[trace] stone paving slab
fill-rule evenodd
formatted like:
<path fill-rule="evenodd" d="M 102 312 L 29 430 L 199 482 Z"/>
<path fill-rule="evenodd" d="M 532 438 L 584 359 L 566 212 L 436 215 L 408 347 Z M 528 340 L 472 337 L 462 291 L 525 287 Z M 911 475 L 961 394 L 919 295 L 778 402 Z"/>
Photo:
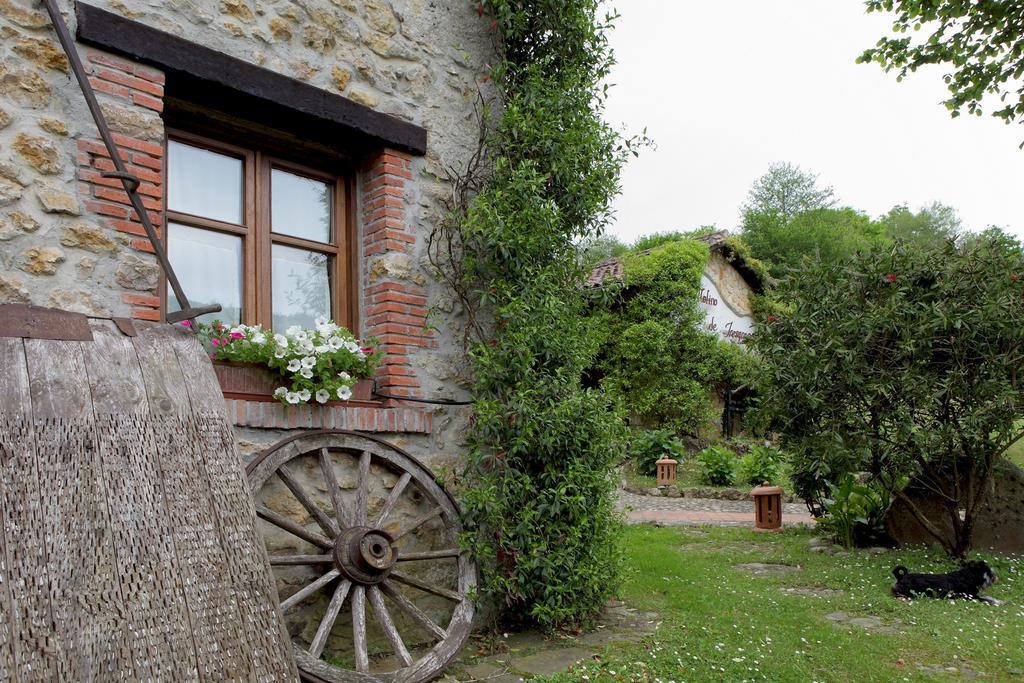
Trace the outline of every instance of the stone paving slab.
<path fill-rule="evenodd" d="M 754 525 L 754 501 L 733 501 L 713 499 L 675 498 L 643 496 L 619 490 L 618 508 L 625 511 L 627 523 L 656 523 L 674 526 L 685 526 L 700 525 L 742 527 Z M 815 523 L 803 504 L 784 504 L 783 509 L 783 525 L 803 524 L 808 525 Z"/>

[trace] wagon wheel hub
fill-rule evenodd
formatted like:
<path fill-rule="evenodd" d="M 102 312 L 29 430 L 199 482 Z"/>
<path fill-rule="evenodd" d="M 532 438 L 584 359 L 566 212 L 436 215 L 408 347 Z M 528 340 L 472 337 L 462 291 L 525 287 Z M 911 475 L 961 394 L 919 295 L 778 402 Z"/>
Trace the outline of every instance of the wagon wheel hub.
<path fill-rule="evenodd" d="M 383 531 L 366 527 L 352 527 L 342 532 L 336 540 L 333 552 L 333 559 L 336 566 L 349 580 L 362 585 L 371 585 L 379 583 L 388 576 L 397 560 L 398 552 L 390 535 Z"/>

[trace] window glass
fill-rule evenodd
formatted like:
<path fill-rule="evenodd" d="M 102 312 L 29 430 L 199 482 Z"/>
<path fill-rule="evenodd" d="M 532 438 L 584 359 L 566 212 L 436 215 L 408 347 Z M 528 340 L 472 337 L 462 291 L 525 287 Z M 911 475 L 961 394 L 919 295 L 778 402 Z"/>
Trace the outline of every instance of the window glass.
<path fill-rule="evenodd" d="M 326 183 L 277 169 L 271 171 L 271 228 L 273 232 L 324 243 L 331 242 L 331 221 L 333 197 L 332 186 Z"/>
<path fill-rule="evenodd" d="M 243 160 L 172 140 L 168 142 L 167 209 L 235 224 L 243 224 Z"/>
<path fill-rule="evenodd" d="M 218 319 L 226 323 L 237 324 L 240 320 L 242 296 L 242 239 L 237 236 L 190 227 L 174 223 L 168 223 L 168 254 L 170 262 L 191 305 L 196 307 L 217 304 L 222 306 L 222 312 L 202 316 L 199 320 L 208 321 Z M 180 310 L 180 306 L 168 286 L 168 312 Z"/>
<path fill-rule="evenodd" d="M 330 257 L 323 254 L 274 243 L 272 247 L 272 289 L 273 329 L 282 331 L 293 325 L 304 327 L 313 327 L 316 318 L 322 316 L 330 318 L 330 279 L 329 275 Z"/>

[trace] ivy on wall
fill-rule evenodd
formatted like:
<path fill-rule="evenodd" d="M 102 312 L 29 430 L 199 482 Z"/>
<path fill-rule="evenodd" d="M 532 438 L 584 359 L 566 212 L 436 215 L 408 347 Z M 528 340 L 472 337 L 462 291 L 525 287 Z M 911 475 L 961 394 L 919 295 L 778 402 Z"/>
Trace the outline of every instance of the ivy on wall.
<path fill-rule="evenodd" d="M 621 296 L 604 305 L 596 306 L 591 316 L 592 325 L 600 335 L 598 368 L 602 386 L 628 409 L 630 414 L 649 426 L 669 427 L 678 433 L 702 434 L 715 417 L 715 405 L 710 394 L 719 386 L 735 387 L 746 384 L 752 376 L 755 359 L 737 345 L 720 339 L 714 334 L 701 329 L 703 314 L 697 304 L 701 277 L 709 256 L 708 245 L 698 240 L 682 239 L 623 257 L 625 281 Z"/>
<path fill-rule="evenodd" d="M 482 592 L 498 605 L 503 621 L 526 621 L 549 627 L 577 624 L 594 616 L 615 589 L 619 573 L 619 521 L 613 505 L 613 468 L 622 449 L 623 416 L 602 391 L 583 389 L 582 374 L 593 364 L 596 347 L 587 323 L 577 245 L 582 238 L 598 236 L 610 217 L 610 202 L 619 189 L 619 173 L 632 144 L 603 121 L 604 80 L 613 61 L 605 35 L 613 18 L 600 16 L 598 0 L 519 1 L 484 0 L 477 11 L 491 15 L 503 58 L 489 73 L 498 107 L 482 97 L 480 148 L 465 170 L 449 178 L 455 188 L 448 218 L 436 229 L 429 242 L 432 263 L 452 288 L 467 314 L 466 340 L 473 363 L 475 400 L 466 470 L 458 487 L 467 531 L 463 540 L 482 565 Z"/>

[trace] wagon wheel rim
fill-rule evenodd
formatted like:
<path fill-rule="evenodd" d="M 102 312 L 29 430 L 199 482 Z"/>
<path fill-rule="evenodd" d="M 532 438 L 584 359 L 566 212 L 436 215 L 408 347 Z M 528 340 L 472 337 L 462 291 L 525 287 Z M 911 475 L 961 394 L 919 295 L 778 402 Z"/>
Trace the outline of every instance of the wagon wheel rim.
<path fill-rule="evenodd" d="M 431 679 L 459 652 L 470 634 L 474 613 L 473 596 L 477 581 L 476 564 L 458 548 L 459 512 L 456 503 L 425 466 L 408 453 L 380 439 L 347 430 L 321 430 L 286 438 L 265 450 L 245 468 L 259 518 L 317 549 L 312 555 L 267 554 L 272 568 L 295 566 L 310 567 L 317 577 L 279 603 L 285 615 L 312 596 L 322 593 L 331 598 L 308 645 L 292 641 L 297 665 L 312 680 L 342 683 L 353 681 L 393 681 L 397 683 L 417 683 Z M 323 659 L 326 643 L 345 606 L 351 614 L 355 669 L 344 668 Z M 312 521 L 304 525 L 260 503 L 260 490 L 273 479 L 279 480 Z M 394 671 L 371 674 L 366 635 L 370 618 L 378 624 L 400 666 Z M 446 562 L 457 568 L 457 588 L 453 590 L 426 582 L 402 569 L 404 563 Z M 316 504 L 313 496 L 288 465 L 306 457 L 314 458 L 330 501 L 328 511 Z M 438 518 L 441 522 L 445 548 L 423 552 L 402 552 L 397 544 Z M 454 606 L 448 624 L 438 624 L 404 595 L 403 591 L 435 596 Z M 417 491 L 423 495 L 427 510 L 390 531 L 385 528 L 404 494 Z M 340 452 L 353 459 L 358 472 L 354 500 L 345 500 L 331 456 Z M 377 465 L 399 477 L 377 510 L 371 513 L 371 465 Z M 392 617 L 396 613 L 415 625 L 416 634 L 434 645 L 414 659 Z"/>

